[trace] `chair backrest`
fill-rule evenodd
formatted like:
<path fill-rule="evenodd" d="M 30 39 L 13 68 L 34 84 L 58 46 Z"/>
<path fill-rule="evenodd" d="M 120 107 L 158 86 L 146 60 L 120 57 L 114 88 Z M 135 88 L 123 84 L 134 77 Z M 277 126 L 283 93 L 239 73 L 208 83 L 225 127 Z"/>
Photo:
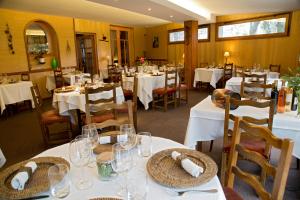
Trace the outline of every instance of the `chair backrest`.
<path fill-rule="evenodd" d="M 270 64 L 269 69 L 271 72 L 276 72 L 280 73 L 280 71 L 281 65 L 279 64 L 280 65 Z"/>
<path fill-rule="evenodd" d="M 168 88 L 174 88 L 176 91 L 177 85 L 177 70 L 176 68 L 174 69 L 170 69 L 166 70 L 165 75 L 165 90 L 166 92 Z"/>
<path fill-rule="evenodd" d="M 228 179 L 227 186 L 233 188 L 235 177 L 238 177 L 253 188 L 261 199 L 268 200 L 279 200 L 283 199 L 284 192 L 287 179 L 292 156 L 293 141 L 289 139 L 282 139 L 275 137 L 269 129 L 265 127 L 257 126 L 250 124 L 247 121 L 237 117 L 235 119 L 232 143 L 232 147 L 230 152 L 229 159 Z M 281 150 L 279 160 L 276 167 L 269 163 L 267 159 L 263 156 L 243 147 L 240 143 L 241 134 L 245 134 L 244 133 L 263 140 L 271 146 L 277 149 Z M 251 172 L 244 170 L 237 166 L 237 160 L 241 158 L 248 161 L 249 161 L 258 165 L 265 171 L 268 176 L 272 176 L 274 179 L 272 192 L 270 193 L 266 190 L 257 177 L 257 175 L 251 174 Z"/>
<path fill-rule="evenodd" d="M 39 115 L 40 116 L 41 116 L 42 110 L 43 101 L 41 96 L 40 93 L 39 89 L 37 84 L 35 84 L 29 89 L 31 89 L 31 93 L 32 95 L 35 107 L 36 108 Z"/>
<path fill-rule="evenodd" d="M 64 86 L 64 82 L 62 70 L 59 68 L 53 71 L 54 72 L 54 76 L 56 87 L 57 88 L 63 87 Z"/>
<path fill-rule="evenodd" d="M 233 63 L 226 63 L 224 66 L 224 70 L 223 68 L 224 72 L 224 75 L 223 75 L 225 79 L 230 79 L 232 77 L 233 73 Z"/>
<path fill-rule="evenodd" d="M 208 63 L 206 62 L 201 62 L 199 66 L 201 68 L 203 68 L 208 67 Z"/>
<path fill-rule="evenodd" d="M 184 67 L 177 67 L 178 77 L 179 82 L 179 86 L 182 84 L 186 83 L 185 74 Z"/>
<path fill-rule="evenodd" d="M 234 121 L 235 117 L 234 115 L 230 113 L 230 108 L 231 106 L 236 107 L 249 106 L 255 108 L 269 108 L 269 110 L 268 117 L 257 119 L 250 116 L 239 116 L 246 120 L 250 123 L 258 125 L 267 125 L 267 127 L 271 130 L 272 130 L 274 114 L 274 100 L 268 100 L 263 102 L 259 102 L 250 100 L 238 100 L 234 99 L 229 96 L 225 96 L 225 109 L 224 126 L 224 130 L 223 145 L 227 145 L 229 141 L 229 137 L 232 136 L 232 129 L 229 128 L 230 121 Z M 266 148 L 266 150 L 265 155 L 269 156 L 270 150 L 271 149 Z"/>
<path fill-rule="evenodd" d="M 30 77 L 29 73 L 22 73 L 21 76 L 21 80 L 24 81 L 30 81 Z"/>
<path fill-rule="evenodd" d="M 237 77 L 243 77 L 244 71 L 244 67 L 236 65 L 235 64 L 234 72 L 234 76 Z"/>

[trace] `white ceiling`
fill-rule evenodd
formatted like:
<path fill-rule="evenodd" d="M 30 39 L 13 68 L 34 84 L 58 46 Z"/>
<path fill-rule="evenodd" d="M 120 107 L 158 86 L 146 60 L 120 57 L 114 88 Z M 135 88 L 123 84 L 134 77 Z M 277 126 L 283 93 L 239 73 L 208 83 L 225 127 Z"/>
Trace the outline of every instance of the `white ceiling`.
<path fill-rule="evenodd" d="M 181 23 L 186 20 L 198 20 L 201 24 L 215 21 L 215 16 L 233 14 L 253 13 L 272 12 L 278 12 L 295 10 L 300 9 L 300 0 L 217 0 L 181 0 L 185 4 L 191 2 L 205 10 L 211 15 L 211 19 L 206 19 L 202 13 L 198 15 L 170 2 L 173 0 L 0 0 L 0 7 L 28 11 L 43 13 L 53 15 L 58 15 L 89 19 L 109 22 L 113 24 L 120 24 L 130 26 L 151 26 L 175 22 Z M 151 11 L 147 10 L 151 7 Z"/>

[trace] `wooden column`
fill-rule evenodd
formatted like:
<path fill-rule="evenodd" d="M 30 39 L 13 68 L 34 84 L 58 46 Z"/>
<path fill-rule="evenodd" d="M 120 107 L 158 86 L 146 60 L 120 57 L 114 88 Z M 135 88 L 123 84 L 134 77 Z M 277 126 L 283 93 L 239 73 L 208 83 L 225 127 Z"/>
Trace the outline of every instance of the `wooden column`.
<path fill-rule="evenodd" d="M 197 58 L 198 52 L 197 54 L 198 38 L 198 22 L 196 21 L 185 21 L 184 24 L 185 37 L 184 50 L 184 55 L 185 77 L 187 81 L 189 88 L 193 87 L 194 71 L 197 65 Z"/>

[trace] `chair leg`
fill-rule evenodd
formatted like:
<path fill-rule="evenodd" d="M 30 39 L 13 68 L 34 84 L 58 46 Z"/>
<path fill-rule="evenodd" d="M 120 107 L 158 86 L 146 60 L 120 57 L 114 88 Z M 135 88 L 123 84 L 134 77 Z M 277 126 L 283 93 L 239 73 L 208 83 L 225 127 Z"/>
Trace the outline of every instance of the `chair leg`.
<path fill-rule="evenodd" d="M 212 140 L 210 141 L 210 145 L 209 152 L 213 151 L 212 150 L 214 141 Z"/>
<path fill-rule="evenodd" d="M 189 92 L 187 88 L 186 91 L 186 104 L 188 104 L 189 94 L 188 95 Z"/>
<path fill-rule="evenodd" d="M 297 168 L 298 171 L 300 167 L 300 159 L 296 158 Z"/>
<path fill-rule="evenodd" d="M 164 98 L 163 96 L 164 100 L 164 111 L 166 112 L 167 111 L 168 99 L 168 94 L 164 94 Z"/>
<path fill-rule="evenodd" d="M 152 105 L 152 109 L 155 109 L 155 96 L 153 95 Z"/>
<path fill-rule="evenodd" d="M 202 152 L 203 148 L 203 142 L 201 141 L 197 141 L 197 143 L 196 150 Z"/>
<path fill-rule="evenodd" d="M 227 153 L 223 152 L 222 153 L 221 168 L 221 175 L 220 173 L 221 183 L 224 188 L 225 186 L 226 171 L 227 169 L 227 155 L 228 157 Z"/>
<path fill-rule="evenodd" d="M 179 99 L 178 98 L 179 106 L 181 105 L 181 89 L 179 89 L 178 91 L 179 95 L 178 93 Z M 176 99 L 176 96 L 175 97 Z"/>
<path fill-rule="evenodd" d="M 174 102 L 174 106 L 176 109 L 177 105 L 177 101 L 176 92 L 171 96 L 173 96 Z"/>

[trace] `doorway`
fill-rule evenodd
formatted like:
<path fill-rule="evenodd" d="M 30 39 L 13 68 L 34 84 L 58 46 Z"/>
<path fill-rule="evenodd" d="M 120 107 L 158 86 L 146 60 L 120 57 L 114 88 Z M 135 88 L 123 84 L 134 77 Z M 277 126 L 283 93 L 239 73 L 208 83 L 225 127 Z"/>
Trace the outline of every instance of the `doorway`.
<path fill-rule="evenodd" d="M 76 33 L 76 42 L 77 60 L 78 66 L 80 71 L 83 71 L 85 73 L 90 73 L 92 77 L 92 75 L 98 73 L 98 69 L 96 49 L 96 45 L 95 41 L 96 35 L 93 33 Z"/>

